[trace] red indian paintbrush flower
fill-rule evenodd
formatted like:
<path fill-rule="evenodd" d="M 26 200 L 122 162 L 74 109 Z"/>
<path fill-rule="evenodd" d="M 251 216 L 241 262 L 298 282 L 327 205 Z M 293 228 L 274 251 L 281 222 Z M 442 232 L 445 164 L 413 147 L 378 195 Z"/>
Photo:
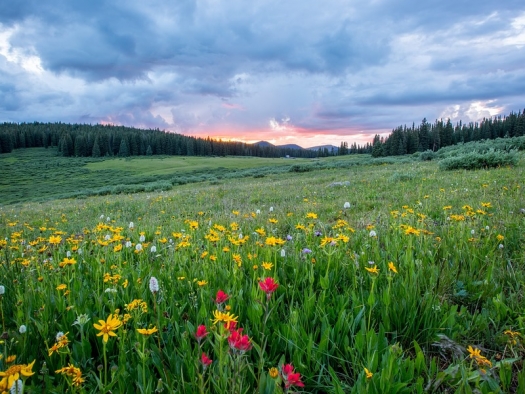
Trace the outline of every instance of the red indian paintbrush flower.
<path fill-rule="evenodd" d="M 304 387 L 304 383 L 301 380 L 301 374 L 299 373 L 294 372 L 294 368 L 292 364 L 285 364 L 282 368 L 282 374 L 285 384 L 285 388 L 288 388 L 292 386 L 303 387 Z"/>
<path fill-rule="evenodd" d="M 225 291 L 219 290 L 218 291 L 216 295 L 215 302 L 217 304 L 221 304 L 225 302 L 229 299 L 229 295 L 224 292 Z"/>
<path fill-rule="evenodd" d="M 239 328 L 238 330 L 231 331 L 230 335 L 227 339 L 231 349 L 238 351 L 242 354 L 247 351 L 251 349 L 252 345 L 248 336 L 249 335 L 242 335 L 243 328 Z"/>
<path fill-rule="evenodd" d="M 202 353 L 201 358 L 201 362 L 203 365 L 204 369 L 206 369 L 212 362 L 212 360 L 205 354 L 207 353 Z"/>
<path fill-rule="evenodd" d="M 208 333 L 205 325 L 199 325 L 195 334 L 197 340 L 200 344 L 200 341 L 206 337 L 209 333 Z"/>
<path fill-rule="evenodd" d="M 268 277 L 258 283 L 261 290 L 265 292 L 268 300 L 271 296 L 272 293 L 278 288 L 279 284 L 275 282 L 275 281 L 272 277 Z"/>

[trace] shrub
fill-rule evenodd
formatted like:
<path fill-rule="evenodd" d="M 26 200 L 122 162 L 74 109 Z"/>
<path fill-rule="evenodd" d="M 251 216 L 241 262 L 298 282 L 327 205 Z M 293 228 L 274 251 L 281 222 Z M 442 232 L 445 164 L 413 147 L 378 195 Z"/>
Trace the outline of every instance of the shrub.
<path fill-rule="evenodd" d="M 429 161 L 433 160 L 436 156 L 435 152 L 434 152 L 431 150 L 427 150 L 425 151 L 420 153 L 419 155 L 419 159 L 422 161 Z"/>
<path fill-rule="evenodd" d="M 445 170 L 465 169 L 468 170 L 488 168 L 492 168 L 511 165 L 512 166 L 517 164 L 518 159 L 516 154 L 517 150 L 513 150 L 508 153 L 504 151 L 491 149 L 485 153 L 474 152 L 466 153 L 462 155 L 454 156 L 446 158 L 440 161 L 439 164 L 440 169 Z"/>

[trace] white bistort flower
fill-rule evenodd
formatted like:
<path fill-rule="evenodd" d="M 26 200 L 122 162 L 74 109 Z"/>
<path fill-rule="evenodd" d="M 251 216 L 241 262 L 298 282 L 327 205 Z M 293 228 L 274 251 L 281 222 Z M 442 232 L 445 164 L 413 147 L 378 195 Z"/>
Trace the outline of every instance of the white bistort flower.
<path fill-rule="evenodd" d="M 157 249 L 155 245 L 151 246 L 151 250 L 150 248 L 151 253 L 156 253 L 157 251 Z"/>
<path fill-rule="evenodd" d="M 150 291 L 153 293 L 155 293 L 159 291 L 159 285 L 158 280 L 154 277 L 153 276 L 150 278 L 149 285 Z"/>
<path fill-rule="evenodd" d="M 5 293 L 5 286 L 1 285 L 0 286 L 0 295 L 6 294 Z"/>
<path fill-rule="evenodd" d="M 377 235 L 376 231 L 372 230 L 371 230 L 369 234 L 370 237 L 376 237 Z"/>
<path fill-rule="evenodd" d="M 346 209 L 350 208 L 350 203 L 349 202 L 345 202 L 343 208 Z"/>
<path fill-rule="evenodd" d="M 140 242 L 144 242 L 146 238 L 145 239 L 145 235 L 140 235 L 139 240 Z"/>
<path fill-rule="evenodd" d="M 143 247 L 142 248 L 142 244 L 138 243 L 135 247 L 136 251 L 142 251 Z"/>
<path fill-rule="evenodd" d="M 131 222 L 129 224 L 129 229 L 133 230 L 132 229 L 134 228 L 134 224 L 135 223 Z"/>
<path fill-rule="evenodd" d="M 19 331 L 21 335 L 22 334 L 26 333 L 27 329 L 28 328 L 24 325 L 22 325 L 19 327 Z"/>
<path fill-rule="evenodd" d="M 23 392 L 23 382 L 21 379 L 17 379 L 19 380 L 14 381 L 10 389 L 10 394 L 22 394 Z"/>

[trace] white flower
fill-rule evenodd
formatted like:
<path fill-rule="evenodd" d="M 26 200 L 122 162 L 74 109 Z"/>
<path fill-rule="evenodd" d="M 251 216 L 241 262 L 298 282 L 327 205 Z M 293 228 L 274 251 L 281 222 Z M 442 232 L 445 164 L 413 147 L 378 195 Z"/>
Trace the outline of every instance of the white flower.
<path fill-rule="evenodd" d="M 151 253 L 156 253 L 157 249 L 155 245 L 151 246 L 151 250 L 150 248 Z"/>
<path fill-rule="evenodd" d="M 141 251 L 143 249 L 142 244 L 138 243 L 135 247 L 135 248 L 137 251 Z"/>
<path fill-rule="evenodd" d="M 103 238 L 107 241 L 109 241 L 111 239 L 111 235 L 108 234 Z"/>
<path fill-rule="evenodd" d="M 132 242 L 130 241 L 126 241 L 125 246 L 128 248 L 132 246 Z"/>
<path fill-rule="evenodd" d="M 343 208 L 346 209 L 350 208 L 350 203 L 349 202 L 345 202 Z"/>
<path fill-rule="evenodd" d="M 6 294 L 5 293 L 5 286 L 1 285 L 0 286 L 0 295 Z"/>
<path fill-rule="evenodd" d="M 134 228 L 134 224 L 135 223 L 131 222 L 129 224 L 129 229 L 133 229 Z"/>
<path fill-rule="evenodd" d="M 499 249 L 503 249 L 504 247 L 504 245 L 503 244 L 499 244 L 498 248 L 499 246 Z"/>
<path fill-rule="evenodd" d="M 471 235 L 474 235 L 475 234 L 475 230 L 473 228 L 471 231 Z"/>
<path fill-rule="evenodd" d="M 103 214 L 101 214 L 100 217 L 101 220 L 104 219 L 105 215 Z"/>
<path fill-rule="evenodd" d="M 238 237 L 240 241 L 241 240 L 243 239 L 243 235 L 241 232 Z"/>
<path fill-rule="evenodd" d="M 144 242 L 146 238 L 145 239 L 145 235 L 140 235 L 139 240 L 140 242 Z"/>
<path fill-rule="evenodd" d="M 485 230 L 489 231 L 490 229 L 491 228 L 487 225 L 485 228 Z"/>
<path fill-rule="evenodd" d="M 65 334 L 61 331 L 57 333 L 56 336 L 56 342 L 59 342 L 60 340 L 64 335 Z"/>
<path fill-rule="evenodd" d="M 149 285 L 150 291 L 153 293 L 155 293 L 159 291 L 159 285 L 158 280 L 154 277 L 153 276 L 150 278 Z"/>
<path fill-rule="evenodd" d="M 105 288 L 105 293 L 116 293 L 117 291 L 116 289 L 112 288 L 107 288 L 106 290 Z"/>
<path fill-rule="evenodd" d="M 369 234 L 370 237 L 376 237 L 377 235 L 377 233 L 373 230 L 371 230 Z"/>
<path fill-rule="evenodd" d="M 23 383 L 21 379 L 19 379 L 14 382 L 13 383 L 10 389 L 10 394 L 22 394 L 23 392 Z"/>
<path fill-rule="evenodd" d="M 19 331 L 21 335 L 22 334 L 26 333 L 27 329 L 28 328 L 24 325 L 22 325 L 19 327 Z"/>
<path fill-rule="evenodd" d="M 286 255 L 286 253 L 285 249 L 281 249 L 281 256 L 283 259 Z"/>
<path fill-rule="evenodd" d="M 66 252 L 66 257 L 69 258 L 71 257 L 71 252 L 69 251 Z"/>
<path fill-rule="evenodd" d="M 256 212 L 257 215 L 261 213 L 260 209 L 257 209 Z"/>
<path fill-rule="evenodd" d="M 106 217 L 106 221 L 109 222 L 110 221 L 110 217 L 108 217 L 110 216 Z"/>
<path fill-rule="evenodd" d="M 274 209 L 272 205 L 269 209 L 269 212 L 273 212 Z"/>
<path fill-rule="evenodd" d="M 77 253 L 80 255 L 84 254 L 83 253 L 82 249 L 78 249 Z"/>
<path fill-rule="evenodd" d="M 81 314 L 79 315 L 78 315 L 76 320 L 74 321 L 73 325 L 75 325 L 84 326 L 90 319 L 87 314 Z"/>

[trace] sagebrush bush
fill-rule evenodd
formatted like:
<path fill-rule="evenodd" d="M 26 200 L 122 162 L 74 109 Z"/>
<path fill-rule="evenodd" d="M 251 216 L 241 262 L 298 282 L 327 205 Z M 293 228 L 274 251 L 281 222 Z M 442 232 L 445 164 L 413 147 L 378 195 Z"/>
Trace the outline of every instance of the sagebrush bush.
<path fill-rule="evenodd" d="M 450 170 L 463 169 L 470 170 L 488 168 L 493 168 L 505 166 L 513 166 L 517 164 L 518 159 L 515 150 L 508 152 L 491 149 L 485 153 L 474 152 L 466 153 L 462 155 L 449 157 L 444 159 L 439 162 L 439 168 L 442 170 Z"/>

